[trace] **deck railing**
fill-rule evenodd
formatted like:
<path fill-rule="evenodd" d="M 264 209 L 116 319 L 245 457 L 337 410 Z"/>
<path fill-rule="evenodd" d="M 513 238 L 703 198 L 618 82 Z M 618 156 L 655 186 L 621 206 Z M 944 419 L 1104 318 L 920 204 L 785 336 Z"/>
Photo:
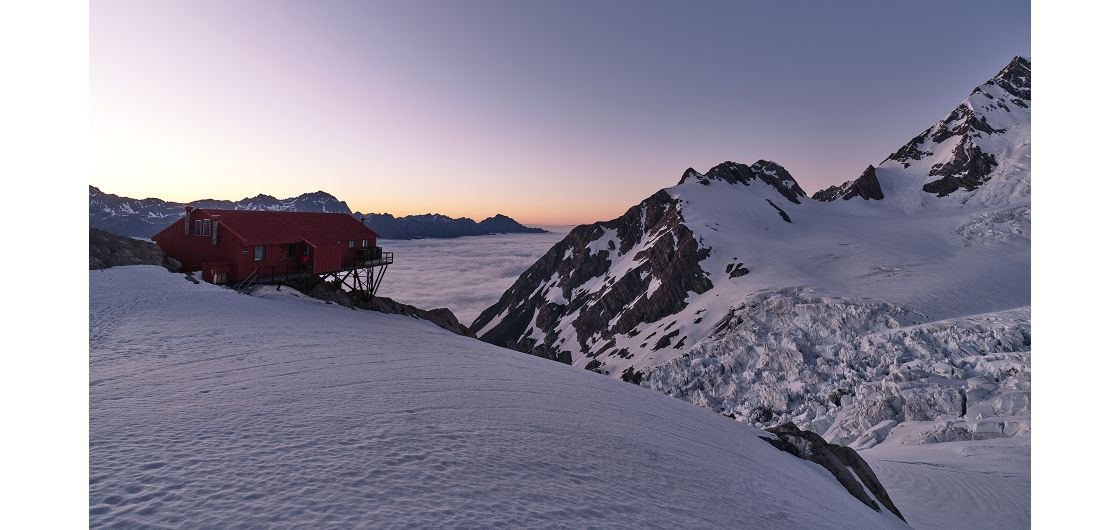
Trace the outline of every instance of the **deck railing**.
<path fill-rule="evenodd" d="M 313 276 L 351 270 L 389 265 L 393 263 L 394 257 L 392 252 L 381 252 L 379 256 L 372 254 L 364 259 L 360 257 L 356 259 L 344 258 L 339 269 L 335 271 L 322 271 L 318 273 L 314 272 L 313 262 L 309 261 L 307 263 L 289 262 L 283 265 L 263 266 L 257 267 L 251 278 L 251 283 L 274 283 L 291 280 L 296 280 Z"/>
<path fill-rule="evenodd" d="M 381 266 L 382 265 L 388 265 L 393 263 L 394 259 L 392 252 L 381 252 L 379 256 L 375 253 L 372 253 L 368 256 L 360 256 L 356 259 L 344 258 L 342 262 L 342 270 Z"/>

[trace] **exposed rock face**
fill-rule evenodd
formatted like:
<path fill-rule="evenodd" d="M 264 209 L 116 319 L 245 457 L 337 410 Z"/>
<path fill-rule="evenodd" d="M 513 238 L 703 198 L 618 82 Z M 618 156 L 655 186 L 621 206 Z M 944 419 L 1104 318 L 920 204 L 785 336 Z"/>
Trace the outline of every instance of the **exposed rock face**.
<path fill-rule="evenodd" d="M 400 303 L 386 297 L 374 297 L 371 301 L 355 300 L 354 307 L 392 314 L 399 314 L 430 321 L 438 326 L 463 336 L 474 337 L 473 333 L 467 327 L 460 323 L 452 312 L 446 308 L 439 308 L 427 310 L 406 304 Z"/>
<path fill-rule="evenodd" d="M 777 211 L 782 220 L 788 223 L 792 223 L 792 219 L 787 212 L 778 206 L 768 199 L 767 198 L 767 203 Z"/>
<path fill-rule="evenodd" d="M 961 188 L 971 191 L 981 186 L 997 164 L 995 156 L 984 152 L 977 145 L 966 145 L 963 141 L 953 149 L 953 158 L 949 163 L 936 164 L 931 168 L 930 176 L 939 175 L 943 177 L 923 185 L 923 192 L 936 193 L 939 197 L 948 195 Z"/>
<path fill-rule="evenodd" d="M 884 508 L 904 521 L 906 520 L 895 505 L 871 468 L 856 451 L 851 448 L 828 443 L 814 432 L 798 429 L 793 423 L 786 423 L 766 430 L 774 436 L 761 438 L 781 450 L 803 459 L 819 464 L 831 473 L 845 488 L 849 493 L 866 505 L 878 512 Z"/>
<path fill-rule="evenodd" d="M 1016 56 L 1010 63 L 993 78 L 992 83 L 1002 88 L 1017 98 L 1021 100 L 1015 104 L 1026 107 L 1025 102 L 1031 100 L 1031 63 L 1026 59 L 1020 56 Z"/>
<path fill-rule="evenodd" d="M 824 202 L 831 202 L 839 199 L 848 200 L 857 197 L 866 200 L 883 200 L 884 196 L 874 167 L 869 165 L 857 179 L 846 182 L 839 186 L 832 186 L 814 193 L 812 199 Z"/>
<path fill-rule="evenodd" d="M 734 184 L 751 185 L 752 181 L 760 181 L 776 189 L 785 197 L 793 203 L 800 204 L 800 198 L 806 197 L 806 193 L 784 167 L 774 162 L 765 160 L 760 160 L 750 165 L 727 161 L 712 168 L 704 175 L 691 168 L 687 169 L 677 184 L 683 184 L 693 179 L 704 185 L 709 185 L 711 181 L 718 180 Z"/>
<path fill-rule="evenodd" d="M 100 230 L 91 228 L 89 232 L 89 270 L 103 269 L 115 266 L 138 265 L 154 265 L 163 266 L 173 271 L 178 270 L 181 265 L 172 258 L 166 257 L 160 249 L 153 243 L 131 238 L 119 236 Z"/>
<path fill-rule="evenodd" d="M 515 284 L 505 292 L 499 302 L 482 313 L 470 327 L 484 341 L 571 364 L 571 354 L 561 349 L 556 330 L 569 326 L 575 328 L 578 345 L 565 345 L 569 350 L 588 351 L 593 339 L 631 333 L 638 324 L 654 321 L 682 310 L 690 293 L 702 293 L 713 287 L 698 263 L 708 256 L 683 220 L 679 202 L 662 190 L 628 210 L 623 216 L 611 221 L 579 226 L 521 275 Z M 617 276 L 609 275 L 614 260 L 640 263 Z M 627 356 L 627 351 L 613 348 L 611 340 L 592 355 Z M 754 178 L 752 173 L 736 173 L 733 167 L 720 178 Z"/>

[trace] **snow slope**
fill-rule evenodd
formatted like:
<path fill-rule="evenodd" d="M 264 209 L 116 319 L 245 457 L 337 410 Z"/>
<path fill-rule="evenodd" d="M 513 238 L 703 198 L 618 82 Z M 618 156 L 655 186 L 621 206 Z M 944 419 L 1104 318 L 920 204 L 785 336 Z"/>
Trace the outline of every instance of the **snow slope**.
<path fill-rule="evenodd" d="M 847 528 L 903 527 L 892 515 L 874 512 L 849 495 L 823 468 L 773 449 L 753 428 L 648 390 L 445 332 L 431 324 L 406 317 L 350 310 L 282 291 L 263 291 L 264 297 L 250 297 L 207 284 L 197 285 L 157 267 L 136 266 L 90 272 L 90 526 L 239 527 L 290 526 L 317 527 L 389 526 L 574 527 L 599 526 L 686 527 Z"/>
<path fill-rule="evenodd" d="M 1024 437 L 918 444 L 904 433 L 911 431 L 926 432 L 926 425 L 916 424 L 901 424 L 887 441 L 861 454 L 874 470 L 882 483 L 891 493 L 892 499 L 915 529 L 966 528 L 980 530 L 1030 527 L 1031 476 L 1029 435 Z"/>

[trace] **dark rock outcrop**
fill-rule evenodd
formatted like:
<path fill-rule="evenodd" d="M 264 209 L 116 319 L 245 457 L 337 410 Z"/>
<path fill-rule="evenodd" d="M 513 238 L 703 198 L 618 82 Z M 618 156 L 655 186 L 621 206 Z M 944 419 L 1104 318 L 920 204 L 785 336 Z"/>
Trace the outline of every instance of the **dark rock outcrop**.
<path fill-rule="evenodd" d="M 729 278 L 733 279 L 747 275 L 750 271 L 741 263 L 735 263 L 734 266 L 729 265 L 727 271 L 729 275 Z"/>
<path fill-rule="evenodd" d="M 1017 56 L 989 82 L 1002 88 L 1023 102 L 1031 100 L 1031 62 L 1021 56 Z"/>
<path fill-rule="evenodd" d="M 776 210 L 781 218 L 787 223 L 792 223 L 792 220 L 788 213 L 768 199 L 767 198 L 767 203 Z"/>
<path fill-rule="evenodd" d="M 398 314 L 429 321 L 456 334 L 471 337 L 475 337 L 468 327 L 459 322 L 450 309 L 440 308 L 426 310 L 410 305 L 397 302 L 387 297 L 375 297 L 371 300 L 365 300 L 359 299 L 354 301 L 354 307 L 391 314 Z"/>
<path fill-rule="evenodd" d="M 979 187 L 984 183 L 994 167 L 998 165 L 995 156 L 984 152 L 976 145 L 963 141 L 954 148 L 952 160 L 946 163 L 936 164 L 930 169 L 930 176 L 941 176 L 941 178 L 924 184 L 922 189 L 927 192 L 936 194 L 940 197 L 948 195 L 961 188 L 971 191 Z"/>
<path fill-rule="evenodd" d="M 904 517 L 895 505 L 871 468 L 856 451 L 848 447 L 828 443 L 816 433 L 799 429 L 793 423 L 786 423 L 766 430 L 774 436 L 761 438 L 784 452 L 820 465 L 830 472 L 844 487 L 849 493 L 866 505 L 878 512 L 885 508 L 905 522 Z"/>
<path fill-rule="evenodd" d="M 474 338 L 474 334 L 465 326 L 461 324 L 448 308 L 440 308 L 428 310 L 401 303 L 386 297 L 376 297 L 369 299 L 350 295 L 336 282 L 320 280 L 317 276 L 301 280 L 287 282 L 286 285 L 314 298 L 352 308 L 403 315 L 422 320 L 426 320 L 454 333 Z M 257 289 L 274 289 L 280 286 L 262 286 Z"/>
<path fill-rule="evenodd" d="M 181 266 L 177 261 L 164 255 L 162 251 L 153 243 L 133 238 L 118 236 L 92 227 L 89 231 L 89 270 L 109 268 L 115 266 L 140 265 L 154 265 L 161 266 L 177 272 Z"/>
<path fill-rule="evenodd" d="M 931 131 L 928 130 L 913 138 L 894 153 L 888 156 L 884 161 L 889 160 L 893 160 L 898 162 L 904 167 L 909 167 L 911 162 L 920 160 L 924 157 L 933 155 L 933 152 L 921 149 L 927 140 Z"/>
<path fill-rule="evenodd" d="M 869 165 L 858 178 L 838 186 L 834 186 L 818 191 L 811 198 L 823 202 L 831 202 L 837 200 L 849 200 L 856 197 L 866 200 L 881 200 L 885 198 L 877 177 L 875 168 Z"/>

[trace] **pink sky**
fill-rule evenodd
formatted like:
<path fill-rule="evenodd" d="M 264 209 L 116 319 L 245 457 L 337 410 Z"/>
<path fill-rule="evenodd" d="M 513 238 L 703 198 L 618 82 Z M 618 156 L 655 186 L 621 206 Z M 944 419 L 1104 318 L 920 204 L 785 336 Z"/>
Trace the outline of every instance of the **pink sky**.
<path fill-rule="evenodd" d="M 798 13 L 714 4 L 706 13 L 637 11 L 625 2 L 528 6 L 514 2 L 348 2 L 228 1 L 156 2 L 101 0 L 91 4 L 91 184 L 120 195 L 183 201 L 204 198 L 236 199 L 261 193 L 284 197 L 322 189 L 348 202 L 353 210 L 407 214 L 433 212 L 479 219 L 501 212 L 527 223 L 577 223 L 612 218 L 658 189 L 672 185 L 687 166 L 703 170 L 725 160 L 772 159 L 787 167 L 809 192 L 858 175 L 948 111 L 1015 54 L 1029 55 L 1026 29 L 980 50 L 958 49 L 931 14 L 926 44 L 922 26 L 906 30 L 913 42 L 905 57 L 868 41 L 834 40 L 834 12 L 807 18 Z M 747 33 L 734 28 L 763 20 L 768 22 Z M 859 22 L 837 33 L 861 30 Z"/>

